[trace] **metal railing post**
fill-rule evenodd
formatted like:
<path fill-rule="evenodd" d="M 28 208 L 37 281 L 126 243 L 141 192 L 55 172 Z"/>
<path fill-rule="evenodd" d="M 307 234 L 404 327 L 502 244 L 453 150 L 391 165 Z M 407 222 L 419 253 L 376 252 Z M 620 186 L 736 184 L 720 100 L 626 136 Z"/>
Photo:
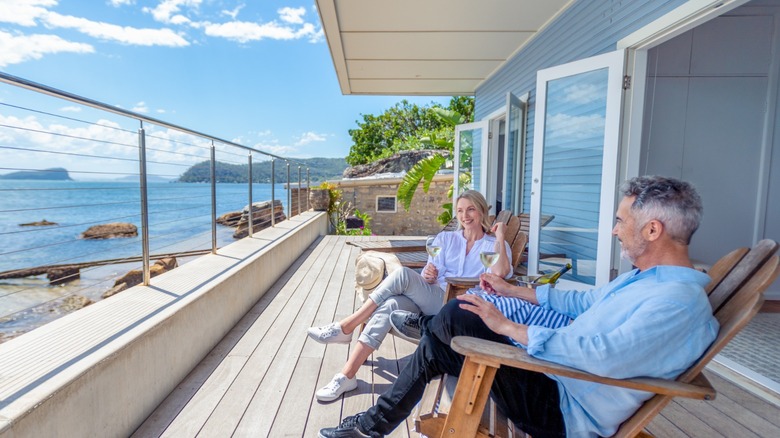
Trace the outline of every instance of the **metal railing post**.
<path fill-rule="evenodd" d="M 299 164 L 298 169 L 298 191 L 297 195 L 298 209 L 298 214 L 301 214 L 303 210 L 302 211 L 301 192 L 302 186 L 301 181 L 302 183 L 301 175 L 302 175 L 301 171 L 301 167 Z"/>
<path fill-rule="evenodd" d="M 271 200 L 272 204 L 271 219 L 271 226 L 274 227 L 275 225 L 275 161 L 272 157 L 271 162 Z"/>
<path fill-rule="evenodd" d="M 252 160 L 252 156 L 251 151 L 248 155 L 248 175 L 249 183 L 248 192 L 249 200 L 248 231 L 248 237 L 252 237 L 253 229 L 253 196 L 252 187 L 253 183 L 252 179 L 253 177 Z"/>
<path fill-rule="evenodd" d="M 307 184 L 307 195 L 306 199 L 307 211 L 311 209 L 310 202 L 310 174 L 310 169 L 308 166 L 306 170 Z"/>
<path fill-rule="evenodd" d="M 211 251 L 213 255 L 217 253 L 217 242 L 216 219 L 217 219 L 216 212 L 216 170 L 215 147 L 213 139 L 211 143 L 210 156 L 211 161 L 210 166 L 211 192 L 211 213 L 212 243 L 212 247 Z"/>
<path fill-rule="evenodd" d="M 291 191 L 290 170 L 290 164 L 288 160 L 286 164 L 287 176 L 287 185 L 288 215 L 287 213 L 288 219 L 292 216 L 291 213 Z"/>
<path fill-rule="evenodd" d="M 147 287 L 150 283 L 150 260 L 148 218 L 148 193 L 147 180 L 146 157 L 145 131 L 141 120 L 139 131 L 139 172 L 141 204 L 141 223 L 143 278 L 143 285 Z"/>

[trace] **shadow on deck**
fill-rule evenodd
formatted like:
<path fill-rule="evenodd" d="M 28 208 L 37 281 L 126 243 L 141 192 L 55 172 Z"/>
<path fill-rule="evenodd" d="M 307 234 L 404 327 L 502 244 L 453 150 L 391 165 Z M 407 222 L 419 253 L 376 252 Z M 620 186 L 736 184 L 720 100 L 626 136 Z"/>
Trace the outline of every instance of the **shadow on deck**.
<path fill-rule="evenodd" d="M 354 260 L 360 249 L 345 243 L 349 240 L 372 238 L 333 236 L 328 235 L 318 240 L 294 263 L 266 294 L 135 432 L 134 437 L 305 436 L 316 436 L 319 428 L 337 425 L 341 417 L 365 410 L 390 384 L 404 365 L 404 358 L 414 351 L 414 345 L 389 335 L 381 347 L 360 370 L 358 389 L 331 403 L 319 403 L 314 398 L 314 392 L 338 372 L 346 359 L 352 345 L 320 345 L 307 338 L 306 328 L 327 323 L 344 317 L 360 304 L 354 291 Z M 690 436 L 759 437 L 780 436 L 780 410 L 710 372 L 708 376 L 719 392 L 714 402 L 683 400 L 671 403 L 648 429 L 657 437 L 683 437 Z M 389 436 L 396 437 L 418 436 L 409 421 Z"/>

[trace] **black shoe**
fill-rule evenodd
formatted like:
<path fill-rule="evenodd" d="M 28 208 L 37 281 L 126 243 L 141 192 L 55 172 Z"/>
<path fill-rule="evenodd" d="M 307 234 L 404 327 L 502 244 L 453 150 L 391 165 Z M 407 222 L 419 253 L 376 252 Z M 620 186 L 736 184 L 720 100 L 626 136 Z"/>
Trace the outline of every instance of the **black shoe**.
<path fill-rule="evenodd" d="M 421 323 L 422 314 L 418 314 L 402 310 L 396 310 L 391 313 L 390 317 L 390 321 L 394 334 L 408 341 L 418 344 L 422 336 L 420 321 Z"/>
<path fill-rule="evenodd" d="M 324 428 L 319 431 L 319 438 L 381 438 L 384 436 L 376 432 L 363 432 L 358 422 L 358 418 L 363 414 L 358 414 L 344 418 L 339 426 L 335 428 Z"/>

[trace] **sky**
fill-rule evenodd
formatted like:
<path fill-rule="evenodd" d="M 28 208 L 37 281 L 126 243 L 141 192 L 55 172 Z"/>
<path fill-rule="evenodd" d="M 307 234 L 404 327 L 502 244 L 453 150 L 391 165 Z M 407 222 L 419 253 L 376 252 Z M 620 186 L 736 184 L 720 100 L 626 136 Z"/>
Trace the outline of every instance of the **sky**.
<path fill-rule="evenodd" d="M 149 0 L 0 0 L 0 71 L 32 81 L 267 152 L 291 158 L 324 157 L 346 157 L 352 144 L 348 132 L 364 114 L 378 114 L 405 98 L 422 106 L 436 102 L 446 105 L 450 97 L 342 96 L 314 1 Z M 46 168 L 58 163 L 67 168 L 96 169 L 100 162 L 69 154 L 138 154 L 115 145 L 135 142 L 137 123 L 0 83 L 0 113 L 0 174 L 11 168 Z M 169 130 L 151 127 L 158 140 L 155 150 L 180 148 L 195 142 Z M 190 162 L 183 157 L 153 153 L 149 160 Z M 43 148 L 73 148 L 58 156 L 28 151 Z M 51 113 L 94 124 L 73 123 L 45 115 Z M 88 143 L 84 138 L 100 138 L 104 143 Z M 179 139 L 182 143 L 163 144 L 163 139 Z M 43 112 L 18 111 L 17 106 Z M 108 125 L 127 131 L 106 130 Z M 39 131 L 59 133 L 56 138 Z M 163 172 L 176 173 L 171 167 Z"/>

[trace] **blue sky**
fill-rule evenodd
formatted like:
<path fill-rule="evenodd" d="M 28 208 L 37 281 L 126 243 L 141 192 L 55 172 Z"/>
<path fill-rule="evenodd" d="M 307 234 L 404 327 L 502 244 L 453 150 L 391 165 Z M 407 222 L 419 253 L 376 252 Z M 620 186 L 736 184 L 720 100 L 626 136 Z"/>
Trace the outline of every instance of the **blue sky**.
<path fill-rule="evenodd" d="M 153 0 L 0 0 L 0 71 L 249 146 L 288 157 L 345 157 L 351 144 L 347 130 L 355 128 L 361 114 L 377 114 L 404 98 L 400 96 L 342 96 L 313 1 Z M 100 116 L 53 99 L 44 99 L 6 85 L 0 85 L 0 102 L 69 114 L 80 119 L 91 120 Z M 446 105 L 450 98 L 417 97 L 407 99 L 420 105 L 437 101 Z M 0 133 L 3 142 L 21 141 L 17 135 Z M 43 127 L 52 126 L 35 115 L 24 115 L 33 118 Z M 0 106 L 0 116 L 10 117 L 10 109 Z"/>

